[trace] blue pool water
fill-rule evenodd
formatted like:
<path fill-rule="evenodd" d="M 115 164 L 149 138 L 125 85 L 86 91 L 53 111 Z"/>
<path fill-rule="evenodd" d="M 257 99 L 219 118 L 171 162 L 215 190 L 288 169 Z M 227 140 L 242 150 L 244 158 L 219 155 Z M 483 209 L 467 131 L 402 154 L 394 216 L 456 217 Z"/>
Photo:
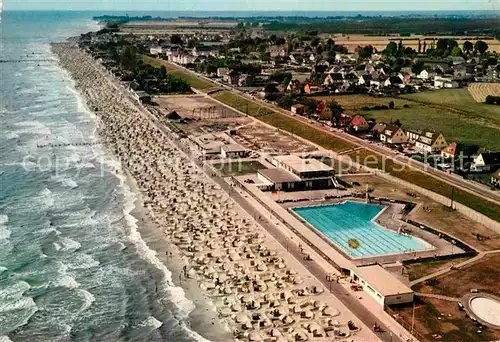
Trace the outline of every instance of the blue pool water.
<path fill-rule="evenodd" d="M 418 251 L 428 249 L 432 247 L 424 241 L 408 235 L 404 235 L 384 228 L 371 221 L 383 210 L 384 206 L 347 201 L 341 204 L 295 208 L 291 209 L 298 215 L 351 256 L 356 258 L 361 257 L 374 256 Z M 356 239 L 359 243 L 359 248 L 351 248 L 349 245 L 349 239 Z"/>

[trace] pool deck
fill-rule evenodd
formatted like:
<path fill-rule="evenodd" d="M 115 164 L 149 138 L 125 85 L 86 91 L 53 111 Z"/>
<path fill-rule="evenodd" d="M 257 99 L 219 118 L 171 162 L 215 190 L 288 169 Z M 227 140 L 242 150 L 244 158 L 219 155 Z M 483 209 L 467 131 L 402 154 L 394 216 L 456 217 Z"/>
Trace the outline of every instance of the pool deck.
<path fill-rule="evenodd" d="M 462 249 L 431 233 L 416 227 L 403 221 L 402 216 L 403 204 L 386 202 L 379 203 L 378 201 L 372 203 L 387 206 L 372 220 L 383 229 L 388 229 L 397 232 L 400 227 L 411 232 L 411 236 L 421 239 L 434 248 L 406 253 L 399 253 L 371 256 L 357 257 L 353 257 L 321 233 L 295 213 L 289 209 L 300 207 L 316 206 L 342 203 L 346 201 L 350 201 L 365 202 L 357 198 L 342 198 L 340 199 L 332 199 L 321 201 L 317 200 L 308 202 L 303 201 L 299 203 L 288 202 L 280 205 L 286 209 L 303 225 L 314 232 L 332 247 L 340 253 L 358 266 L 363 265 L 367 265 L 376 263 L 385 264 L 423 258 L 444 256 L 465 253 Z"/>

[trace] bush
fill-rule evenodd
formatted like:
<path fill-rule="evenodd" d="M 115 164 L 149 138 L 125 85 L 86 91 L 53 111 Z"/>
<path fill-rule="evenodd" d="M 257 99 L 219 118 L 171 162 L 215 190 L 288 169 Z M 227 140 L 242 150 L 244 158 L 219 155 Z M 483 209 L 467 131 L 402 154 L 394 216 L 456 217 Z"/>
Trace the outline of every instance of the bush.
<path fill-rule="evenodd" d="M 403 107 L 404 108 L 409 108 L 409 105 L 408 104 L 404 104 Z"/>
<path fill-rule="evenodd" d="M 389 107 L 390 109 L 394 109 L 395 107 L 395 105 L 393 101 L 390 101 L 389 103 Z"/>
<path fill-rule="evenodd" d="M 488 104 L 496 105 L 500 105 L 500 96 L 496 96 L 488 95 L 485 100 L 485 103 Z"/>

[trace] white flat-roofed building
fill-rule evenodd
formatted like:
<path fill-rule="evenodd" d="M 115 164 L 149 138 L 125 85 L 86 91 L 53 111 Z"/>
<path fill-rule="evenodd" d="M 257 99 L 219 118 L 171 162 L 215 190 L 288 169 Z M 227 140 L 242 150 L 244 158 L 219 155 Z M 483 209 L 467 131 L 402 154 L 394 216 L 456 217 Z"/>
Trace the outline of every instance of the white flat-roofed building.
<path fill-rule="evenodd" d="M 373 265 L 369 266 L 351 268 L 351 278 L 363 287 L 364 291 L 370 295 L 374 300 L 382 306 L 409 303 L 413 302 L 414 296 L 413 290 L 403 283 L 380 265 Z"/>
<path fill-rule="evenodd" d="M 283 169 L 301 179 L 301 184 L 294 186 L 294 189 L 324 189 L 333 187 L 335 183 L 334 180 L 334 169 L 331 167 L 315 159 L 304 159 L 294 155 L 287 155 L 283 156 L 276 156 L 270 161 L 277 167 Z"/>
<path fill-rule="evenodd" d="M 274 186 L 270 189 L 278 191 L 287 190 L 291 191 L 300 188 L 300 184 L 302 181 L 299 177 L 283 169 L 279 168 L 272 168 L 270 169 L 266 169 L 258 170 L 257 177 L 265 183 L 271 182 Z"/>
<path fill-rule="evenodd" d="M 243 158 L 248 156 L 250 151 L 242 146 L 238 144 L 227 144 L 229 145 L 225 145 L 221 146 L 221 154 L 222 158 Z"/>

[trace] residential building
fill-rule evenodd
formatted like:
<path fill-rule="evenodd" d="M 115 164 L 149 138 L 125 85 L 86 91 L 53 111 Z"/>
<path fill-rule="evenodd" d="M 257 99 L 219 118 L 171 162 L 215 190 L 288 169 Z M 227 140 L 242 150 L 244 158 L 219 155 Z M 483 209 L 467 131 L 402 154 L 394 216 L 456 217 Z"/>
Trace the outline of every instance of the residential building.
<path fill-rule="evenodd" d="M 262 91 L 261 90 L 260 96 L 265 99 L 275 96 L 279 95 L 280 93 L 279 89 L 277 88 L 276 84 L 270 83 L 266 85 Z"/>
<path fill-rule="evenodd" d="M 420 74 L 417 75 L 417 78 L 425 80 L 429 80 L 434 78 L 437 74 L 437 73 L 430 69 L 425 69 L 421 71 Z"/>
<path fill-rule="evenodd" d="M 415 142 L 415 147 L 420 150 L 427 153 L 438 153 L 443 149 L 448 146 L 448 145 L 443 135 L 434 131 L 427 130 L 420 134 L 419 139 Z"/>
<path fill-rule="evenodd" d="M 329 73 L 325 78 L 323 82 L 323 85 L 327 86 L 331 86 L 335 85 L 337 86 L 341 85 L 344 81 L 344 79 L 343 75 L 339 72 L 335 73 Z"/>
<path fill-rule="evenodd" d="M 269 52 L 271 58 L 282 57 L 286 56 L 286 50 L 283 46 L 273 45 L 274 46 L 270 46 L 267 50 L 267 52 Z"/>
<path fill-rule="evenodd" d="M 486 153 L 481 153 L 475 157 L 472 165 L 471 166 L 470 171 L 474 172 L 493 171 L 500 167 L 500 152 L 484 152 Z"/>
<path fill-rule="evenodd" d="M 451 77 L 445 77 L 435 76 L 434 79 L 434 87 L 437 88 L 458 88 L 460 84 Z"/>
<path fill-rule="evenodd" d="M 193 56 L 197 56 L 195 57 L 202 56 L 209 56 L 218 57 L 219 55 L 219 50 L 216 48 L 212 46 L 196 46 L 198 47 L 194 47 L 192 51 Z"/>
<path fill-rule="evenodd" d="M 388 124 L 383 131 L 379 136 L 381 141 L 387 144 L 401 144 L 406 143 L 408 142 L 408 138 L 406 134 L 403 129 L 399 127 L 394 125 Z"/>
<path fill-rule="evenodd" d="M 421 133 L 416 131 L 406 130 L 406 134 L 408 138 L 408 142 L 415 144 L 419 139 L 421 135 Z"/>
<path fill-rule="evenodd" d="M 312 94 L 318 92 L 319 92 L 323 89 L 322 88 L 321 86 L 308 83 L 304 85 L 304 93 L 308 94 Z"/>
<path fill-rule="evenodd" d="M 305 106 L 301 104 L 295 104 L 291 106 L 291 111 L 293 114 L 297 114 L 300 115 L 304 114 L 305 110 Z"/>
<path fill-rule="evenodd" d="M 351 127 L 357 132 L 364 132 L 368 130 L 369 130 L 369 125 L 365 118 L 363 116 L 359 115 L 355 115 L 352 120 L 350 124 Z"/>
<path fill-rule="evenodd" d="M 446 147 L 441 151 L 441 155 L 445 158 L 461 158 L 465 160 L 473 157 L 479 151 L 480 147 L 476 145 L 470 145 L 456 142 L 452 142 Z"/>
<path fill-rule="evenodd" d="M 158 55 L 163 54 L 165 51 L 164 52 L 161 46 L 156 46 L 154 47 L 150 47 L 150 54 L 155 56 Z"/>

